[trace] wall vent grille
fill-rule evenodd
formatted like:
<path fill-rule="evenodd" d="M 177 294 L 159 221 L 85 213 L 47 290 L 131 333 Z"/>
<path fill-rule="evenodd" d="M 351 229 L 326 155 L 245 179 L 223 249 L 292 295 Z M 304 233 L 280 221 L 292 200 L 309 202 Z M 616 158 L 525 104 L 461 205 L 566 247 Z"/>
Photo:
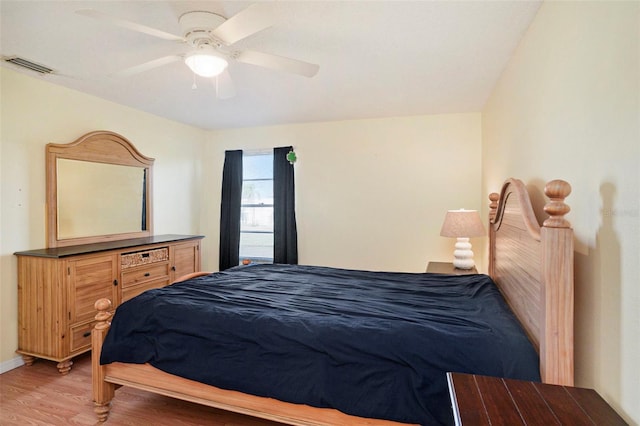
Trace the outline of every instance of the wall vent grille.
<path fill-rule="evenodd" d="M 53 69 L 47 67 L 19 57 L 12 57 L 4 58 L 5 62 L 7 62 L 23 68 L 31 70 L 41 74 L 49 74 L 53 73 Z"/>

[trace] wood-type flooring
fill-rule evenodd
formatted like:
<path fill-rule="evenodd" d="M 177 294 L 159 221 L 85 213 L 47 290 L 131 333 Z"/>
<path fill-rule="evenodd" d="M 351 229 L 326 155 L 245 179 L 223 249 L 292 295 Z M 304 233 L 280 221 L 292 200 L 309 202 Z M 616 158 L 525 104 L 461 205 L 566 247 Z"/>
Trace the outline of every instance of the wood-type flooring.
<path fill-rule="evenodd" d="M 23 366 L 0 375 L 0 425 L 92 425 L 99 424 L 93 410 L 93 403 L 91 399 L 91 364 L 90 353 L 75 358 L 71 372 L 67 375 L 60 375 L 54 362 L 39 359 L 31 366 Z M 112 403 L 112 409 L 105 426 L 127 425 L 134 426 L 152 425 L 157 426 L 182 426 L 201 425 L 224 426 L 283 426 L 278 423 L 249 417 L 154 394 L 139 390 L 122 387 L 116 391 L 116 396 Z"/>

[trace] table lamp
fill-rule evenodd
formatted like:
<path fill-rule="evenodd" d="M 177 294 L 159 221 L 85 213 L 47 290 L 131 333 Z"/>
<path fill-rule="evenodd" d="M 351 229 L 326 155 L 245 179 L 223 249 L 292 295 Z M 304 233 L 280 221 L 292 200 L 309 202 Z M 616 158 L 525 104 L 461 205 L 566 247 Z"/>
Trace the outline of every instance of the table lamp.
<path fill-rule="evenodd" d="M 451 210 L 447 211 L 444 222 L 441 229 L 440 235 L 444 237 L 449 237 L 458 238 L 455 247 L 453 264 L 455 268 L 462 269 L 472 269 L 475 265 L 473 257 L 474 256 L 469 238 L 474 237 L 479 237 L 485 235 L 485 230 L 477 210 L 469 210 L 461 209 L 459 210 Z"/>

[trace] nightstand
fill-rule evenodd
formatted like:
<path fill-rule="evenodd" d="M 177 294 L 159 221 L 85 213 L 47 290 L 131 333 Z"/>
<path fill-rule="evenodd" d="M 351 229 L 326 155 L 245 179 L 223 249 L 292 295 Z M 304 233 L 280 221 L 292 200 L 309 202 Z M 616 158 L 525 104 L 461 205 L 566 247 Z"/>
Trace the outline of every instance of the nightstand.
<path fill-rule="evenodd" d="M 550 425 L 554 424 L 571 425 L 585 425 L 589 424 L 613 426 L 627 424 L 606 402 L 598 393 L 591 389 L 562 386 L 468 374 L 454 373 L 447 373 L 447 377 L 454 418 L 456 426 L 467 425 Z"/>
<path fill-rule="evenodd" d="M 477 269 L 474 267 L 471 269 L 466 270 L 454 268 L 453 263 L 449 262 L 432 262 L 430 261 L 427 266 L 426 272 L 431 273 L 445 274 L 456 275 L 461 275 L 478 274 Z"/>

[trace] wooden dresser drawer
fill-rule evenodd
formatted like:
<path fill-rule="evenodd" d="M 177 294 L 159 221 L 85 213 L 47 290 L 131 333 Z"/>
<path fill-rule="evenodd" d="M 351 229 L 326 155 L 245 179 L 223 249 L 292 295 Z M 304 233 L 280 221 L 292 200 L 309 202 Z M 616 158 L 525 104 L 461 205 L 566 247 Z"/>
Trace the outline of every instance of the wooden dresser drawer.
<path fill-rule="evenodd" d="M 93 321 L 71 326 L 70 338 L 71 336 L 70 349 L 71 353 L 85 349 L 91 346 L 91 332 L 96 321 Z"/>
<path fill-rule="evenodd" d="M 160 248 L 123 254 L 121 256 L 121 268 L 124 270 L 150 264 L 169 261 L 169 248 L 167 247 Z"/>
<path fill-rule="evenodd" d="M 169 263 L 167 262 L 157 264 L 153 264 L 148 266 L 127 270 L 122 272 L 122 283 L 123 289 L 133 285 L 137 285 L 145 282 L 158 280 L 159 279 L 163 279 L 169 282 Z"/>

